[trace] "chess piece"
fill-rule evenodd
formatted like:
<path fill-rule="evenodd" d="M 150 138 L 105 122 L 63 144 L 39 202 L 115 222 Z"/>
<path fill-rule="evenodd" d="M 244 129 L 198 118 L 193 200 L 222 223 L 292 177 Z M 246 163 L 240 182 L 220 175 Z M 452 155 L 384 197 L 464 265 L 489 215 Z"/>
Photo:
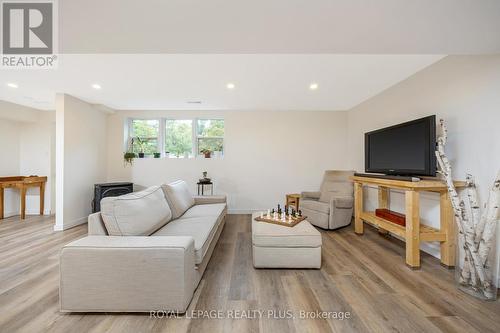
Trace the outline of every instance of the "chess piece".
<path fill-rule="evenodd" d="M 292 209 L 292 215 L 295 219 L 296 216 L 296 212 L 295 209 Z"/>
<path fill-rule="evenodd" d="M 300 210 L 298 210 L 298 216 L 301 217 L 302 217 L 302 211 Z"/>
<path fill-rule="evenodd" d="M 271 216 L 270 209 L 268 209 L 267 212 L 267 218 L 270 218 Z"/>
<path fill-rule="evenodd" d="M 277 206 L 277 211 L 280 216 L 282 212 L 280 205 L 279 203 Z"/>

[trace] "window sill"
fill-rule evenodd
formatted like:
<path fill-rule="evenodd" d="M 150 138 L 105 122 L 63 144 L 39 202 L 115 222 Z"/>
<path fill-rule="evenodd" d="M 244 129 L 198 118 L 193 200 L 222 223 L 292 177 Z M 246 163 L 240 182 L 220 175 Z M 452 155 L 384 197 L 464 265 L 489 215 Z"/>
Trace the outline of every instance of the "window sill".
<path fill-rule="evenodd" d="M 225 156 L 220 156 L 216 157 L 206 158 L 202 156 L 183 158 L 185 157 L 162 157 L 156 158 L 152 156 L 146 156 L 143 158 L 139 158 L 137 157 L 133 160 L 223 160 Z"/>

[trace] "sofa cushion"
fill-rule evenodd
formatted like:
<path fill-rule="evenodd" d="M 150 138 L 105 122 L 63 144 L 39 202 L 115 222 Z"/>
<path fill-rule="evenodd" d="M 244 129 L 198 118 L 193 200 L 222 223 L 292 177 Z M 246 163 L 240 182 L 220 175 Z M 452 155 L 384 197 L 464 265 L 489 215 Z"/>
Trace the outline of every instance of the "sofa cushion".
<path fill-rule="evenodd" d="M 195 263 L 200 264 L 208 250 L 219 225 L 222 221 L 224 214 L 214 215 L 186 217 L 192 209 L 199 206 L 195 206 L 189 210 L 180 218 L 169 223 L 152 235 L 153 236 L 190 236 L 194 238 L 195 254 Z M 205 206 L 213 206 L 211 205 L 202 205 Z"/>
<path fill-rule="evenodd" d="M 329 203 L 332 197 L 337 197 L 342 196 L 346 197 L 353 196 L 354 189 L 353 187 L 353 183 L 351 179 L 355 172 L 351 170 L 327 170 L 324 175 L 320 190 L 321 194 L 319 200 L 319 201 Z"/>
<path fill-rule="evenodd" d="M 185 181 L 180 180 L 169 184 L 162 185 L 165 196 L 172 211 L 173 218 L 175 219 L 179 217 L 185 213 L 188 209 L 194 205 L 194 199 Z"/>
<path fill-rule="evenodd" d="M 221 215 L 224 210 L 226 209 L 226 204 L 224 203 L 221 203 L 217 204 L 208 204 L 196 205 L 187 210 L 183 215 L 182 218 L 204 217 L 205 216 L 217 216 Z"/>
<path fill-rule="evenodd" d="M 345 209 L 349 209 L 353 208 L 354 200 L 354 198 L 352 197 L 337 197 L 333 199 L 335 199 L 335 203 L 334 203 L 336 208 Z"/>
<path fill-rule="evenodd" d="M 327 181 L 322 184 L 321 194 L 319 200 L 328 204 L 333 197 L 352 197 L 354 192 L 353 183 L 349 182 Z"/>
<path fill-rule="evenodd" d="M 300 206 L 301 210 L 307 209 L 317 211 L 325 214 L 329 214 L 330 210 L 330 206 L 329 203 L 319 202 L 321 201 L 307 200 L 303 200 L 300 202 Z"/>
<path fill-rule="evenodd" d="M 162 190 L 159 186 L 154 186 L 145 190 L 124 195 L 117 197 L 108 197 L 101 200 L 101 215 L 107 231 L 110 236 L 142 236 L 149 235 L 163 226 L 170 221 L 172 217 L 172 213 Z"/>
<path fill-rule="evenodd" d="M 329 229 L 329 215 L 315 210 L 311 210 L 306 208 L 301 208 L 304 216 L 307 216 L 307 219 L 311 224 L 324 229 Z"/>

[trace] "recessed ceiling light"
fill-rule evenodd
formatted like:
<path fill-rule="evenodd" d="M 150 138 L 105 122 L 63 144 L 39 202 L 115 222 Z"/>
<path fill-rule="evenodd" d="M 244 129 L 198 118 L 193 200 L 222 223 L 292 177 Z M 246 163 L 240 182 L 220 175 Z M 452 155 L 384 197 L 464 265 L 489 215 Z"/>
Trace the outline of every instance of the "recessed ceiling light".
<path fill-rule="evenodd" d="M 228 88 L 226 89 L 233 90 L 235 88 L 235 84 L 233 83 L 227 83 L 226 87 Z"/>
<path fill-rule="evenodd" d="M 7 83 L 7 86 L 11 88 L 18 88 L 18 84 L 14 83 Z"/>
<path fill-rule="evenodd" d="M 312 90 L 317 90 L 319 86 L 317 83 L 312 83 L 309 85 L 309 89 Z"/>
<path fill-rule="evenodd" d="M 92 88 L 97 89 L 95 90 L 100 90 L 101 88 L 102 87 L 98 84 L 92 84 Z"/>

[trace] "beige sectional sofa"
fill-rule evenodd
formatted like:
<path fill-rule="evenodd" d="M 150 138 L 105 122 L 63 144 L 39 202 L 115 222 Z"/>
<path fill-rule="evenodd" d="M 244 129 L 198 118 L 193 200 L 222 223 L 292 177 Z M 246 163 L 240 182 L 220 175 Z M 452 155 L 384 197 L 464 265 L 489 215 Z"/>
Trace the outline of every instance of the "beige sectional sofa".
<path fill-rule="evenodd" d="M 159 310 L 185 312 L 202 277 L 224 226 L 227 208 L 225 196 L 192 197 L 185 182 L 179 181 L 168 185 L 154 186 L 143 191 L 112 198 L 106 198 L 101 201 L 101 212 L 89 216 L 89 235 L 65 246 L 60 254 L 60 303 L 61 311 L 74 312 L 144 312 Z"/>

